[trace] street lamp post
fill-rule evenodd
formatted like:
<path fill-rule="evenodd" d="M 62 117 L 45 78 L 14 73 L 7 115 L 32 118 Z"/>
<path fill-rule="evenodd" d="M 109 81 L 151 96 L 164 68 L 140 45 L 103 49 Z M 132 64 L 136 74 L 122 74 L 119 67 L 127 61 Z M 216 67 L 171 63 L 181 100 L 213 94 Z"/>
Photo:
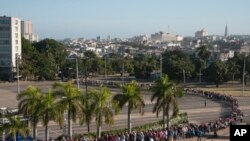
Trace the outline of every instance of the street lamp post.
<path fill-rule="evenodd" d="M 244 92 L 245 82 L 245 56 L 244 58 L 243 70 L 242 79 L 242 96 L 244 96 Z"/>
<path fill-rule="evenodd" d="M 124 85 L 124 57 L 123 55 L 123 59 L 122 63 L 123 61 L 122 66 L 122 82 Z"/>
<path fill-rule="evenodd" d="M 160 77 L 162 77 L 162 54 L 160 54 Z"/>
<path fill-rule="evenodd" d="M 17 52 L 16 55 L 16 66 L 17 80 L 17 92 L 19 95 L 20 91 L 19 78 L 19 56 Z"/>
<path fill-rule="evenodd" d="M 105 80 L 107 83 L 107 54 L 105 54 Z"/>
<path fill-rule="evenodd" d="M 123 50 L 122 57 L 122 82 L 124 85 L 124 60 L 125 52 Z"/>
<path fill-rule="evenodd" d="M 79 88 L 79 80 L 78 67 L 78 60 L 76 56 L 75 60 L 76 58 L 76 73 L 77 85 L 78 90 Z"/>
<path fill-rule="evenodd" d="M 79 78 L 78 65 L 78 58 L 77 57 L 75 58 L 66 58 L 66 60 L 71 60 L 75 59 L 76 67 L 76 75 L 77 87 L 79 90 Z"/>
<path fill-rule="evenodd" d="M 183 69 L 183 81 L 184 85 L 186 82 L 185 73 L 185 69 Z"/>

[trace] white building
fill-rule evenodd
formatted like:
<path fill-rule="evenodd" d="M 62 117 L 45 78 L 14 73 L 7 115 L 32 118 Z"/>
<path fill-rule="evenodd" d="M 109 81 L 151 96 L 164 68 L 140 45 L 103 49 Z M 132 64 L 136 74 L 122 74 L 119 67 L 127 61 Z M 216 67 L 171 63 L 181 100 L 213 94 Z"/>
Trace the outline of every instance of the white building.
<path fill-rule="evenodd" d="M 4 16 L 0 16 L 0 69 L 0 76 L 3 76 L 9 78 L 12 76 L 12 72 L 16 69 L 14 69 L 16 66 L 16 60 L 17 56 L 21 58 L 21 20 L 18 18 L 8 17 Z"/>
<path fill-rule="evenodd" d="M 195 34 L 196 39 L 197 38 L 201 38 L 207 36 L 208 36 L 208 32 L 204 29 L 203 29 L 199 31 L 196 31 Z"/>
<path fill-rule="evenodd" d="M 151 40 L 155 41 L 166 42 L 176 41 L 177 39 L 177 37 L 176 36 L 169 33 L 167 33 L 160 31 L 159 33 L 151 34 Z"/>
<path fill-rule="evenodd" d="M 28 40 L 32 42 L 35 42 L 33 41 L 37 42 L 39 39 L 38 40 L 38 35 L 34 35 L 33 32 L 33 26 L 31 21 L 22 21 L 21 24 L 21 32 L 23 37 Z"/>

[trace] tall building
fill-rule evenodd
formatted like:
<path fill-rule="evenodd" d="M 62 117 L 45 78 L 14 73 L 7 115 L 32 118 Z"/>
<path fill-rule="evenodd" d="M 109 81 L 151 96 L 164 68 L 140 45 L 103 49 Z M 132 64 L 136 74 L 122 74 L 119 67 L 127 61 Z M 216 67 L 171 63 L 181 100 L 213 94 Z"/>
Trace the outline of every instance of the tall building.
<path fill-rule="evenodd" d="M 13 71 L 16 71 L 16 60 L 21 57 L 21 20 L 18 18 L 2 16 L 0 16 L 0 78 L 3 79 L 8 79 L 12 78 Z"/>
<path fill-rule="evenodd" d="M 195 34 L 196 39 L 197 38 L 201 38 L 207 36 L 208 36 L 208 32 L 204 29 L 203 29 L 199 31 L 196 31 Z"/>
<path fill-rule="evenodd" d="M 226 24 L 225 30 L 224 37 L 228 37 L 228 28 Z"/>
<path fill-rule="evenodd" d="M 37 42 L 38 40 L 38 35 L 34 35 L 33 32 L 33 26 L 31 21 L 21 21 L 21 32 L 23 37 L 28 40 L 32 42 L 35 42 L 33 41 Z"/>

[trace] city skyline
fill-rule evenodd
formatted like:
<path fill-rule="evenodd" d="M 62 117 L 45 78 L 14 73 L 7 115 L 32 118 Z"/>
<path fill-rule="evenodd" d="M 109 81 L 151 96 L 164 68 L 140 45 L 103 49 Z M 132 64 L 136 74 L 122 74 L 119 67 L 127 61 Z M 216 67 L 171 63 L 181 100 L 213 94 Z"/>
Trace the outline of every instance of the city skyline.
<path fill-rule="evenodd" d="M 214 0 L 209 1 L 203 0 L 181 1 L 167 1 L 161 0 L 157 1 L 143 0 L 134 1 L 130 0 L 126 1 L 113 0 L 105 1 L 98 0 L 88 1 L 83 1 L 77 0 L 73 1 L 61 0 L 55 0 L 51 1 L 47 0 L 41 1 L 34 1 L 28 0 L 24 1 L 8 0 L 2 0 L 0 12 L 3 15 L 20 18 L 23 20 L 30 20 L 34 25 L 34 31 L 42 38 L 52 38 L 61 39 L 69 37 L 74 38 L 80 37 L 89 38 L 95 38 L 98 36 L 105 38 L 109 35 L 112 37 L 119 37 L 123 38 L 130 37 L 137 35 L 148 34 L 152 34 L 159 31 L 163 31 L 186 36 L 194 36 L 195 32 L 204 28 L 207 30 L 209 35 L 224 35 L 225 27 L 227 24 L 228 28 L 228 34 L 250 34 L 250 19 L 248 14 L 250 10 L 247 6 L 250 4 L 250 1 L 241 0 L 237 1 L 227 0 L 222 0 L 218 1 Z"/>

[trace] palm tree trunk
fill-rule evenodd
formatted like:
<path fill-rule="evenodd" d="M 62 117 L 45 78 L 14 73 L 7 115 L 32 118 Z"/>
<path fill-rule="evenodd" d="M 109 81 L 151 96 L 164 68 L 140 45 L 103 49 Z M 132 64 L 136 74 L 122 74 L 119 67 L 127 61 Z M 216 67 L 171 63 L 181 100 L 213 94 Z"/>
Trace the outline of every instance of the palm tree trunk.
<path fill-rule="evenodd" d="M 69 108 L 68 110 L 68 135 L 71 140 L 72 136 L 72 131 L 71 118 L 71 112 Z"/>
<path fill-rule="evenodd" d="M 97 117 L 98 117 L 96 122 L 97 124 L 97 137 L 101 137 L 101 124 L 100 126 L 101 117 L 100 112 Z"/>
<path fill-rule="evenodd" d="M 33 141 L 37 141 L 37 129 L 35 123 L 33 121 Z"/>
<path fill-rule="evenodd" d="M 49 139 L 48 134 L 48 126 L 46 124 L 45 129 L 45 140 L 48 141 L 48 137 Z"/>
<path fill-rule="evenodd" d="M 201 83 L 201 67 L 199 70 L 199 83 Z"/>
<path fill-rule="evenodd" d="M 166 104 L 164 104 L 163 107 L 163 129 L 166 129 Z"/>
<path fill-rule="evenodd" d="M 14 135 L 13 140 L 16 141 L 16 133 L 14 133 Z"/>
<path fill-rule="evenodd" d="M 128 105 L 128 134 L 132 133 L 131 132 L 131 115 L 130 102 Z"/>
<path fill-rule="evenodd" d="M 100 139 L 101 135 L 101 126 L 98 126 L 97 129 L 97 137 L 99 137 Z"/>
<path fill-rule="evenodd" d="M 170 126 L 170 117 L 168 112 L 167 114 L 167 126 L 168 130 Z"/>
<path fill-rule="evenodd" d="M 166 109 L 167 123 L 167 127 L 169 130 L 170 126 L 170 119 L 169 112 L 170 106 L 168 102 Z"/>
<path fill-rule="evenodd" d="M 88 134 L 90 131 L 90 123 L 88 121 L 87 126 Z"/>
<path fill-rule="evenodd" d="M 233 72 L 233 77 L 232 75 L 233 78 L 233 82 L 232 83 L 234 86 L 234 78 L 235 74 Z"/>

